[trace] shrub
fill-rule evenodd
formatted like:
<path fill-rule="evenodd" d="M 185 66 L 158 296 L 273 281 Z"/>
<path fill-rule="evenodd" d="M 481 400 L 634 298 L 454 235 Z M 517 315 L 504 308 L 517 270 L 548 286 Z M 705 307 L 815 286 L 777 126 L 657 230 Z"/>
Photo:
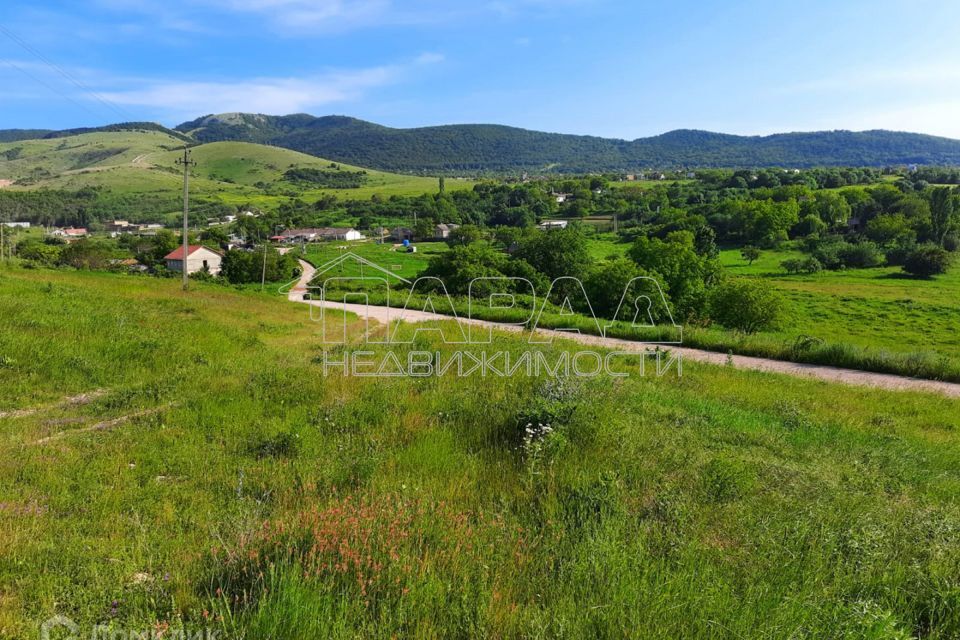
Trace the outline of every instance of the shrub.
<path fill-rule="evenodd" d="M 875 243 L 867 241 L 854 244 L 850 244 L 840 248 L 838 256 L 843 266 L 850 268 L 867 268 L 881 266 L 884 262 L 884 255 Z"/>
<path fill-rule="evenodd" d="M 783 310 L 783 300 L 779 293 L 767 283 L 760 280 L 736 279 L 724 282 L 712 290 L 709 297 L 709 305 L 710 317 L 721 325 L 748 333 L 752 333 L 775 326 L 781 317 Z"/>
<path fill-rule="evenodd" d="M 945 273 L 951 264 L 951 255 L 944 249 L 935 245 L 924 245 L 917 248 L 908 255 L 903 265 L 903 270 L 912 275 L 920 277 L 928 277 Z"/>
<path fill-rule="evenodd" d="M 818 241 L 812 239 L 807 244 L 807 248 L 823 267 L 830 270 L 835 270 L 845 268 L 868 268 L 883 265 L 885 257 L 876 243 L 867 241 L 851 244 L 836 236 L 829 236 Z"/>
<path fill-rule="evenodd" d="M 823 266 L 820 261 L 813 257 L 807 257 L 800 259 L 791 259 L 781 262 L 781 267 L 790 274 L 811 273 L 816 273 L 823 270 Z"/>

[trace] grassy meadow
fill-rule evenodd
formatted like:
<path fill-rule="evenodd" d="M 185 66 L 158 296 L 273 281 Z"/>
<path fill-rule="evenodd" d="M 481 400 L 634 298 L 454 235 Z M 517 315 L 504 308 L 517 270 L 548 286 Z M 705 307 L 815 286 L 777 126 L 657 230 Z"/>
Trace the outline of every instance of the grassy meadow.
<path fill-rule="evenodd" d="M 0 268 L 0 448 L 0 637 L 36 637 L 39 622 L 57 613 L 77 621 L 85 638 L 95 623 L 117 630 L 212 630 L 228 638 L 482 637 L 573 638 L 954 638 L 960 636 L 960 442 L 957 401 L 923 394 L 884 392 L 693 363 L 661 378 L 627 364 L 630 378 L 571 379 L 470 377 L 360 378 L 323 374 L 323 344 L 305 306 L 201 283 L 183 294 L 174 281 L 95 273 Z M 494 348 L 516 353 L 526 347 L 518 336 L 497 336 Z M 416 348 L 447 350 L 422 332 Z"/>
<path fill-rule="evenodd" d="M 791 251 L 766 251 L 751 266 L 740 255 L 739 250 L 723 251 L 720 259 L 729 274 L 766 279 L 784 294 L 787 302 L 788 312 L 781 328 L 771 335 L 791 342 L 801 336 L 810 336 L 828 342 L 840 343 L 860 348 L 893 353 L 929 353 L 932 358 L 946 359 L 954 369 L 960 367 L 960 298 L 960 265 L 954 265 L 947 274 L 929 279 L 908 278 L 898 267 L 828 271 L 815 274 L 787 275 L 780 265 L 782 261 L 802 254 Z"/>

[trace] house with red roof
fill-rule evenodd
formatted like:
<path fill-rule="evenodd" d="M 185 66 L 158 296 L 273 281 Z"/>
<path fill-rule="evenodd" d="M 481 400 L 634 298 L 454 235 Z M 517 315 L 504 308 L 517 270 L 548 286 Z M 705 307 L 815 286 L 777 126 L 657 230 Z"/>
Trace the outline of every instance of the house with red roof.
<path fill-rule="evenodd" d="M 185 264 L 188 274 L 204 271 L 208 272 L 212 275 L 217 275 L 221 272 L 222 253 L 201 245 L 189 245 L 185 261 L 184 259 L 184 250 L 182 246 L 165 256 L 166 265 L 169 270 L 173 271 L 182 272 Z"/>
<path fill-rule="evenodd" d="M 71 228 L 56 229 L 49 233 L 50 236 L 64 239 L 68 241 L 80 239 L 87 237 L 88 233 L 87 228 L 77 228 L 69 227 Z"/>

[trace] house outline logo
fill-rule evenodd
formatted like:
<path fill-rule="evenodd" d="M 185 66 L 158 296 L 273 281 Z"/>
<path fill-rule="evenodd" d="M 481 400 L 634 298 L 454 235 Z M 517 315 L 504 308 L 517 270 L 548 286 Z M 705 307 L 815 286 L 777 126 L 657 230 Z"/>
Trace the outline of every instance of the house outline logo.
<path fill-rule="evenodd" d="M 63 628 L 70 634 L 64 640 L 74 640 L 79 637 L 79 627 L 74 621 L 67 617 L 62 615 L 56 615 L 44 621 L 40 628 L 40 640 L 50 640 L 55 637 L 63 637 L 59 635 L 54 636 L 52 632 L 56 629 Z"/>
<path fill-rule="evenodd" d="M 314 274 L 314 278 L 321 276 L 331 270 L 341 265 L 349 259 L 352 259 L 361 264 L 361 266 L 367 266 L 401 282 L 408 285 L 413 285 L 411 281 L 375 263 L 352 252 L 347 252 L 335 259 L 328 262 L 317 268 Z"/>

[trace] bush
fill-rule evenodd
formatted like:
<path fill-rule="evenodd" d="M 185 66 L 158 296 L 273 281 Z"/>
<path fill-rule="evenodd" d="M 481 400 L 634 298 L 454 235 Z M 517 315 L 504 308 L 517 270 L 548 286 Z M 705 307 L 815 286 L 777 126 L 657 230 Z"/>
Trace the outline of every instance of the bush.
<path fill-rule="evenodd" d="M 813 273 L 817 273 L 823 270 L 823 266 L 820 261 L 813 257 L 807 257 L 800 259 L 791 259 L 781 262 L 781 267 L 790 274 Z"/>
<path fill-rule="evenodd" d="M 724 282 L 710 292 L 709 301 L 710 318 L 726 327 L 748 333 L 752 333 L 776 326 L 783 312 L 783 300 L 779 293 L 766 282 L 747 279 L 737 279 Z"/>
<path fill-rule="evenodd" d="M 886 250 L 886 262 L 888 266 L 903 266 L 908 258 L 916 249 L 916 243 L 903 243 Z"/>
<path fill-rule="evenodd" d="M 834 270 L 845 268 L 866 268 L 879 266 L 884 263 L 885 257 L 877 244 L 867 241 L 851 244 L 836 236 L 829 236 L 819 240 L 811 239 L 806 243 L 806 247 L 825 269 Z"/>
<path fill-rule="evenodd" d="M 885 256 L 880 250 L 877 244 L 868 241 L 848 245 L 839 249 L 838 256 L 843 266 L 849 268 L 868 268 L 880 266 L 884 263 Z"/>
<path fill-rule="evenodd" d="M 929 277 L 945 273 L 951 264 L 951 254 L 944 249 L 935 245 L 924 245 L 917 248 L 908 255 L 903 265 L 903 271 L 918 277 Z"/>

